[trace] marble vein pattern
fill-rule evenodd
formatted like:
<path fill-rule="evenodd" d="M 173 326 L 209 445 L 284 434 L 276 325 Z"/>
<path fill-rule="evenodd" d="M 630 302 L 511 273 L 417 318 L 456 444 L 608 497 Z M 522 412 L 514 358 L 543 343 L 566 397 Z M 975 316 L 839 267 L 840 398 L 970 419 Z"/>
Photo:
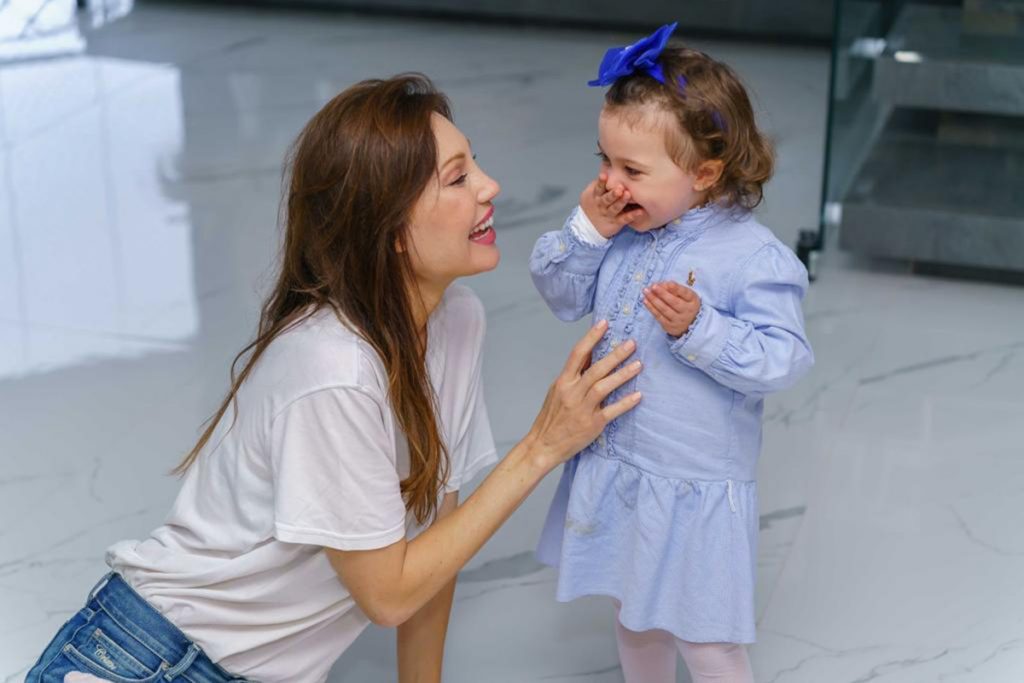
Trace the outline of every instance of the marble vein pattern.
<path fill-rule="evenodd" d="M 623 33 L 442 22 L 323 12 L 144 3 L 115 23 L 86 32 L 81 55 L 0 64 L 0 626 L 0 682 L 18 682 L 60 624 L 73 613 L 104 570 L 103 550 L 118 539 L 141 537 L 161 522 L 178 487 L 168 471 L 188 448 L 226 388 L 229 361 L 251 336 L 277 251 L 282 162 L 300 126 L 336 92 L 363 78 L 421 69 L 445 89 L 483 167 L 503 185 L 494 217 L 503 259 L 498 269 L 468 281 L 488 308 L 485 379 L 493 429 L 502 454 L 529 428 L 547 387 L 587 323 L 557 323 L 534 290 L 525 264 L 537 235 L 560 226 L 593 173 L 599 91 L 585 86 L 605 49 L 630 38 Z M 759 469 L 761 516 L 757 613 L 760 640 L 750 650 L 758 681 L 777 683 L 1018 683 L 1024 679 L 1024 400 L 1024 291 L 1020 287 L 914 276 L 905 265 L 865 261 L 830 248 L 805 303 L 807 325 L 819 362 L 798 388 L 767 400 L 763 457 Z M 620 682 L 611 604 L 597 597 L 565 605 L 554 602 L 555 573 L 531 555 L 558 473 L 549 476 L 463 572 L 458 584 L 448 640 L 445 680 L 451 683 L 542 681 Z M 763 125 L 778 146 L 778 168 L 758 215 L 788 244 L 818 220 L 829 56 L 825 49 L 696 40 L 694 44 L 731 63 L 750 86 Z M 332 669 L 331 682 L 394 681 L 394 633 L 371 627 Z"/>

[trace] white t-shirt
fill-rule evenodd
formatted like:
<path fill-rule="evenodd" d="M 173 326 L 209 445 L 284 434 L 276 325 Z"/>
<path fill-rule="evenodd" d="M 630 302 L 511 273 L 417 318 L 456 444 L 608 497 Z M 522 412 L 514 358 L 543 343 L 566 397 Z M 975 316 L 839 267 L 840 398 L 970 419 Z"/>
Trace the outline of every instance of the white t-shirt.
<path fill-rule="evenodd" d="M 341 324 L 331 310 L 322 310 L 272 341 L 237 394 L 237 415 L 233 427 L 230 408 L 189 471 L 166 522 L 143 541 L 121 541 L 107 550 L 107 563 L 143 596 L 229 672 L 261 681 L 324 681 L 332 664 L 369 623 L 329 563 L 323 547 L 347 550 L 380 548 L 420 532 L 403 503 L 399 484 L 408 472 L 408 448 L 387 400 L 387 377 L 379 357 L 368 344 Z M 449 446 L 450 476 L 444 492 L 453 492 L 497 458 L 483 396 L 481 377 L 485 314 L 479 299 L 467 287 L 452 285 L 429 320 L 427 366 L 438 400 L 442 437 Z"/>

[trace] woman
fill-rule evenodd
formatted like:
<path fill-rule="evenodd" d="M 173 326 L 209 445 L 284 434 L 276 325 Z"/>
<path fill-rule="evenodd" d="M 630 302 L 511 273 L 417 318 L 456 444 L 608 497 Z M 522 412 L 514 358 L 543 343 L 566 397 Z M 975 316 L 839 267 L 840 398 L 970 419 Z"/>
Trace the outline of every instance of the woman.
<path fill-rule="evenodd" d="M 500 187 L 476 165 L 466 139 L 451 122 L 449 103 L 423 75 L 360 82 L 330 101 L 307 125 L 294 146 L 280 276 L 263 309 L 257 338 L 234 360 L 242 368 L 199 442 L 179 466 L 184 483 L 167 521 L 145 540 L 116 543 L 106 555 L 113 572 L 91 592 L 85 608 L 65 624 L 28 675 L 27 682 L 73 680 L 82 674 L 120 681 L 191 680 L 319 681 L 368 623 L 397 627 L 399 680 L 439 680 L 445 634 L 456 575 L 545 475 L 593 440 L 608 422 L 638 404 L 635 394 L 603 407 L 604 398 L 639 372 L 638 364 L 619 367 L 633 351 L 628 343 L 590 368 L 590 352 L 605 331 L 600 324 L 577 343 L 529 432 L 463 503 L 458 502 L 459 486 L 496 458 L 480 384 L 484 309 L 469 289 L 451 284 L 457 278 L 496 268 L 492 202 Z"/>

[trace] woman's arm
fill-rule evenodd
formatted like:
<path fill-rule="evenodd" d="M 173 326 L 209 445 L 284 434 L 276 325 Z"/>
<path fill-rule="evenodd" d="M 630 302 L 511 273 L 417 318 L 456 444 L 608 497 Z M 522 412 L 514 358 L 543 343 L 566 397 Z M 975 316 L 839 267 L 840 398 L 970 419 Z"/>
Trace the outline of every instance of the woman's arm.
<path fill-rule="evenodd" d="M 592 350 L 608 327 L 603 321 L 589 331 L 574 348 L 563 371 L 551 387 L 530 432 L 506 456 L 462 505 L 410 542 L 404 539 L 384 548 L 360 551 L 325 550 L 333 566 L 363 612 L 377 625 L 396 626 L 405 622 L 453 580 L 459 571 L 510 516 L 546 474 L 594 440 L 609 422 L 637 405 L 641 397 L 637 392 L 603 408 L 601 403 L 611 392 L 640 373 L 639 362 L 615 369 L 632 354 L 635 346 L 630 340 L 588 368 Z"/>
<path fill-rule="evenodd" d="M 441 681 L 444 647 L 456 580 L 453 579 L 423 607 L 397 629 L 397 651 L 399 683 L 433 683 Z M 458 505 L 458 491 L 446 494 L 438 511 L 438 519 L 442 519 L 452 513 Z"/>

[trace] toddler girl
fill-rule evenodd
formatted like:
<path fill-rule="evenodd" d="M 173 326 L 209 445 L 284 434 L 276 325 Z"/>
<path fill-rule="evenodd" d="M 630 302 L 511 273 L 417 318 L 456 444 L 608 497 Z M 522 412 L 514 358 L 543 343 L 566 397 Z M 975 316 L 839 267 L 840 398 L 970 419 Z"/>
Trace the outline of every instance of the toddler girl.
<path fill-rule="evenodd" d="M 558 319 L 571 322 L 589 314 L 608 321 L 608 333 L 594 351 L 594 362 L 621 344 L 635 344 L 644 372 L 618 389 L 608 401 L 640 390 L 644 400 L 636 409 L 611 422 L 599 438 L 566 465 L 539 544 L 539 559 L 559 567 L 557 598 L 564 602 L 586 595 L 608 595 L 616 601 L 619 654 L 627 682 L 675 681 L 676 651 L 680 651 L 695 683 L 753 681 L 745 647 L 755 639 L 754 594 L 759 521 L 755 480 L 765 394 L 791 387 L 813 364 L 800 306 L 808 283 L 806 270 L 793 253 L 751 214 L 774 167 L 771 147 L 757 128 L 747 94 L 732 69 L 695 50 L 666 45 L 674 23 L 631 46 L 608 50 L 593 85 L 609 86 L 599 120 L 600 175 L 585 189 L 563 229 L 541 236 L 529 261 L 534 283 Z"/>

